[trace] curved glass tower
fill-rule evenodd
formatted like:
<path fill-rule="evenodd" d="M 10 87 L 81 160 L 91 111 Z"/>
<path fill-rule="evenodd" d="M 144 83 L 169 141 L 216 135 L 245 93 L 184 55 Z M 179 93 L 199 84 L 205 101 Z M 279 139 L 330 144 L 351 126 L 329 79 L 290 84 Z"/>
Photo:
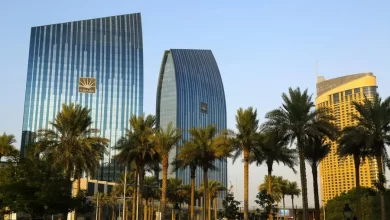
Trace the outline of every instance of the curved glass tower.
<path fill-rule="evenodd" d="M 128 120 L 132 114 L 138 115 L 142 113 L 143 99 L 143 47 L 141 21 L 141 13 L 123 15 L 33 27 L 31 31 L 28 67 L 24 108 L 23 129 L 21 152 L 23 156 L 25 147 L 31 140 L 31 135 L 40 128 L 51 128 L 50 122 L 54 120 L 63 103 L 76 103 L 91 109 L 91 115 L 94 123 L 92 127 L 100 130 L 100 135 L 110 139 L 111 143 L 108 154 L 104 156 L 99 174 L 96 178 L 106 180 L 113 180 L 119 178 L 119 169 L 112 159 L 116 152 L 111 148 L 130 126 Z"/>
<path fill-rule="evenodd" d="M 170 49 L 172 50 L 165 51 L 160 71 L 157 92 L 157 110 L 156 114 L 158 126 L 165 128 L 170 121 L 179 128 L 183 130 L 183 141 L 188 140 L 190 136 L 188 130 L 193 127 L 204 127 L 210 124 L 216 125 L 219 131 L 226 129 L 226 103 L 223 85 L 220 73 L 215 58 L 210 50 Z M 226 188 L 227 184 L 227 159 L 215 162 L 217 170 L 209 172 L 209 178 L 223 183 Z M 170 169 L 168 175 L 174 177 L 181 178 L 184 184 L 190 184 L 190 172 L 188 169 L 179 171 L 172 173 Z M 196 187 L 199 187 L 203 179 L 203 173 L 201 169 L 197 169 L 196 178 Z M 170 151 L 170 160 L 172 161 L 180 150 L 180 147 Z"/>

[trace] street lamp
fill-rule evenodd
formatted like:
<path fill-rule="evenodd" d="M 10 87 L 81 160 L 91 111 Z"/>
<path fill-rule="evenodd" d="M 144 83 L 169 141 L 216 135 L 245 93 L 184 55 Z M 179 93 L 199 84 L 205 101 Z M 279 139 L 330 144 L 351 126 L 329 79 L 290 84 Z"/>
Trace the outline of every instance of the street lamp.
<path fill-rule="evenodd" d="M 175 220 L 180 211 L 180 208 L 177 202 L 174 207 L 175 218 Z"/>
<path fill-rule="evenodd" d="M 351 208 L 350 209 L 349 204 L 345 204 L 345 206 L 343 210 L 343 214 L 346 219 L 349 220 L 350 220 L 353 214 L 353 212 Z"/>

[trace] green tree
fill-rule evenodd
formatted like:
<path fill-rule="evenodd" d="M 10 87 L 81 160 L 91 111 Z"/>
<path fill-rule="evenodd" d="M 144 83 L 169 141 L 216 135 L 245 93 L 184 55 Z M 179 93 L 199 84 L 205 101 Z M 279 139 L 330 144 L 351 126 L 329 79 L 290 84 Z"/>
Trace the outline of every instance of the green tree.
<path fill-rule="evenodd" d="M 19 152 L 18 151 L 13 145 L 16 141 L 14 137 L 14 135 L 7 135 L 6 133 L 2 133 L 4 134 L 0 136 L 0 162 L 2 158 L 2 157 L 7 156 L 5 157 L 15 155 Z"/>
<path fill-rule="evenodd" d="M 271 215 L 271 213 L 275 213 L 274 214 L 278 212 L 278 210 L 275 203 L 276 202 L 273 197 L 272 195 L 268 194 L 266 190 L 262 190 L 256 195 L 256 199 L 255 202 L 262 207 L 263 211 L 260 216 L 265 219 Z"/>
<path fill-rule="evenodd" d="M 358 219 L 361 219 L 361 215 L 360 210 L 361 210 L 360 199 L 361 195 L 360 194 L 360 170 L 361 160 L 366 158 L 368 155 L 368 150 L 367 141 L 368 139 L 365 132 L 359 127 L 353 126 L 349 126 L 351 127 L 346 127 L 342 130 L 342 134 L 338 141 L 339 143 L 338 154 L 342 157 L 352 156 L 354 161 L 355 169 L 356 194 L 356 201 L 357 207 L 356 211 Z"/>
<path fill-rule="evenodd" d="M 158 183 L 155 177 L 153 176 L 148 176 L 150 177 L 145 177 L 143 191 L 142 190 L 144 201 L 144 217 L 146 213 L 146 216 L 150 218 L 146 218 L 147 219 L 151 218 L 150 217 L 151 213 L 153 216 L 154 208 L 154 200 L 159 199 L 160 197 L 160 191 Z M 149 211 L 148 209 L 149 207 Z"/>
<path fill-rule="evenodd" d="M 272 195 L 272 186 L 271 182 L 272 177 L 273 165 L 275 163 L 282 163 L 292 169 L 296 173 L 294 167 L 296 164 L 296 150 L 288 148 L 289 140 L 286 134 L 279 130 L 266 130 L 259 134 L 260 140 L 260 144 L 254 148 L 254 152 L 251 156 L 250 161 L 256 162 L 258 166 L 263 163 L 267 164 L 268 178 L 268 184 L 267 192 Z M 272 220 L 272 212 L 268 219 Z"/>
<path fill-rule="evenodd" d="M 291 197 L 293 210 L 294 208 L 294 196 L 298 196 L 297 197 L 301 194 L 301 191 L 298 186 L 297 182 L 294 181 L 292 182 L 289 181 L 287 185 L 287 195 L 290 195 Z M 295 213 L 294 211 L 294 219 L 296 218 Z"/>
<path fill-rule="evenodd" d="M 181 207 L 181 205 L 187 201 L 189 196 L 190 190 L 190 186 L 186 185 L 183 184 L 181 179 L 177 178 L 169 178 L 167 184 L 167 195 L 168 201 L 172 204 L 172 208 L 173 207 L 177 204 Z M 173 209 L 172 210 L 172 215 L 174 215 Z"/>
<path fill-rule="evenodd" d="M 134 193 L 136 194 L 134 201 L 138 201 L 137 200 L 136 196 L 140 202 L 138 211 L 140 220 L 143 218 L 142 196 L 142 192 L 145 173 L 145 169 L 149 166 L 154 167 L 156 162 L 159 158 L 154 146 L 155 124 L 155 117 L 151 115 L 146 116 L 143 115 L 139 116 L 132 116 L 130 119 L 131 130 L 127 130 L 125 137 L 122 137 L 117 143 L 116 147 L 119 151 L 119 154 L 116 156 L 121 163 L 126 165 L 135 164 L 135 183 L 137 183 L 137 176 L 138 178 L 139 186 L 136 184 Z M 135 209 L 133 209 L 132 218 L 135 219 Z M 137 190 L 138 186 L 141 190 Z"/>
<path fill-rule="evenodd" d="M 61 112 L 58 113 L 54 121 L 49 123 L 54 129 L 42 129 L 38 130 L 37 135 L 38 142 L 34 146 L 35 155 L 42 153 L 46 156 L 47 160 L 52 161 L 56 166 L 64 168 L 66 177 L 71 178 L 72 176 L 76 179 L 80 180 L 82 171 L 87 173 L 89 176 L 94 175 L 98 166 L 100 160 L 105 152 L 109 142 L 109 140 L 96 135 L 100 132 L 96 129 L 91 128 L 93 123 L 90 114 L 90 110 L 77 104 L 63 104 Z M 80 189 L 78 183 L 78 185 L 78 192 Z"/>
<path fill-rule="evenodd" d="M 315 136 L 325 136 L 333 140 L 335 137 L 335 132 L 337 129 L 332 122 L 333 118 L 328 114 L 326 109 L 320 109 L 314 110 L 315 106 L 312 100 L 312 95 L 309 95 L 307 90 L 301 91 L 300 88 L 293 89 L 289 88 L 288 94 L 284 93 L 282 95 L 283 102 L 281 107 L 268 112 L 266 115 L 267 120 L 264 126 L 270 128 L 283 130 L 288 134 L 291 141 L 296 141 L 299 154 L 300 175 L 302 188 L 303 212 L 303 220 L 308 220 L 308 215 L 307 210 L 308 210 L 307 187 L 306 170 L 304 152 L 305 140 L 308 135 Z"/>
<path fill-rule="evenodd" d="M 267 191 L 268 194 L 272 196 L 273 200 L 276 202 L 280 202 L 282 198 L 282 189 L 281 189 L 283 182 L 283 178 L 280 176 L 271 176 L 271 181 L 269 181 L 269 177 L 270 176 L 266 175 L 264 177 L 263 183 L 259 185 L 258 190 L 260 192 L 264 190 Z M 271 192 L 269 194 L 268 189 L 271 188 Z"/>
<path fill-rule="evenodd" d="M 363 103 L 357 102 L 352 102 L 358 114 L 352 114 L 352 118 L 357 121 L 357 126 L 363 130 L 367 135 L 367 144 L 370 148 L 371 153 L 375 158 L 377 163 L 378 171 L 378 176 L 379 184 L 377 184 L 380 192 L 382 220 L 386 220 L 386 215 L 385 200 L 384 193 L 385 189 L 384 185 L 386 180 L 384 174 L 384 158 L 388 158 L 386 151 L 386 144 L 390 144 L 390 97 L 389 97 L 382 101 L 381 97 L 377 94 L 373 97 L 364 97 Z"/>
<path fill-rule="evenodd" d="M 160 208 L 161 206 L 161 216 L 165 216 L 167 198 L 166 197 L 167 184 L 167 180 L 169 161 L 169 153 L 173 148 L 177 146 L 181 138 L 181 131 L 178 129 L 173 127 L 172 123 L 169 123 L 166 129 L 161 128 L 157 129 L 155 136 L 155 148 L 156 152 L 160 155 L 162 166 L 162 182 Z"/>
<path fill-rule="evenodd" d="M 75 208 L 76 203 L 76 199 L 72 198 L 71 192 L 72 186 L 71 180 L 63 175 L 63 170 L 53 166 L 45 161 L 37 159 L 22 158 L 17 162 L 17 166 L 13 163 L 9 162 L 6 166 L 0 169 L 0 205 L 0 209 L 4 209 L 6 207 L 11 211 L 16 213 L 18 212 L 28 214 L 31 220 L 36 217 L 40 217 L 46 214 L 68 213 Z M 48 206 L 48 211 L 45 211 L 45 206 Z"/>
<path fill-rule="evenodd" d="M 225 198 L 222 203 L 223 207 L 223 211 L 222 216 L 228 219 L 238 219 L 239 217 L 240 212 L 239 211 L 239 206 L 241 202 L 235 200 L 234 196 L 233 194 L 228 192 L 226 197 Z"/>
<path fill-rule="evenodd" d="M 245 110 L 241 108 L 237 110 L 237 113 L 235 117 L 236 121 L 236 125 L 237 133 L 235 136 L 234 144 L 235 154 L 233 159 L 233 163 L 243 153 L 244 167 L 244 220 L 249 220 L 249 209 L 248 202 L 249 194 L 248 196 L 249 184 L 249 171 L 250 155 L 254 150 L 254 148 L 258 143 L 259 138 L 258 137 L 259 120 L 257 116 L 257 110 L 250 107 Z"/>
<path fill-rule="evenodd" d="M 319 201 L 318 180 L 318 171 L 317 169 L 319 164 L 329 153 L 331 149 L 330 150 L 330 145 L 326 143 L 324 139 L 314 138 L 310 138 L 310 137 L 306 139 L 306 145 L 304 151 L 304 155 L 306 160 L 309 164 L 311 166 L 313 178 L 314 199 L 315 205 L 315 217 L 316 219 L 320 219 L 320 208 Z"/>
<path fill-rule="evenodd" d="M 199 162 L 198 166 L 199 165 L 203 170 L 204 190 L 203 195 L 205 207 L 205 215 L 204 219 L 209 219 L 210 213 L 207 211 L 209 207 L 208 184 L 208 171 L 215 168 L 214 162 L 217 160 L 222 160 L 230 156 L 231 150 L 231 140 L 227 132 L 223 131 L 219 135 L 216 127 L 212 125 L 209 125 L 204 128 L 191 128 L 189 132 L 191 136 L 190 140 L 186 143 L 187 147 L 184 149 L 193 152 L 188 159 L 192 159 Z"/>

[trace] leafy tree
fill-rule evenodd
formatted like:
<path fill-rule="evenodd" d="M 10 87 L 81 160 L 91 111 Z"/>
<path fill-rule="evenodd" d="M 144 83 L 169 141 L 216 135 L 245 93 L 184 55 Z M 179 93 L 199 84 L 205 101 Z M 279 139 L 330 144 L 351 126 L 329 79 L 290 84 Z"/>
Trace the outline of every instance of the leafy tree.
<path fill-rule="evenodd" d="M 77 204 L 77 198 L 72 198 L 71 191 L 72 187 L 72 183 L 67 177 L 63 175 L 63 170 L 56 167 L 53 167 L 45 161 L 37 159 L 21 158 L 16 167 L 14 163 L 9 163 L 0 170 L 0 197 L 0 209 L 4 209 L 6 207 L 13 212 L 19 212 L 28 214 L 30 219 L 47 214 L 67 213 L 74 209 Z M 47 212 L 43 207 L 48 206 Z"/>
<path fill-rule="evenodd" d="M 166 203 L 167 177 L 168 173 L 169 159 L 169 152 L 177 145 L 181 138 L 181 131 L 178 129 L 173 127 L 172 123 L 169 123 L 166 129 L 160 128 L 156 131 L 154 140 L 155 144 L 155 150 L 159 155 L 161 159 L 162 167 L 162 177 L 161 200 L 161 215 L 165 217 Z"/>
<path fill-rule="evenodd" d="M 375 157 L 377 163 L 378 171 L 378 184 L 376 184 L 380 192 L 382 220 L 386 219 L 385 197 L 384 196 L 385 189 L 384 185 L 386 181 L 383 168 L 384 162 L 387 157 L 386 144 L 390 144 L 390 97 L 387 97 L 383 102 L 381 98 L 378 93 L 373 97 L 366 97 L 365 95 L 363 102 L 352 102 L 358 114 L 353 114 L 352 118 L 357 121 L 357 126 L 363 130 L 366 134 L 368 138 L 367 141 L 367 146 L 369 146 L 371 155 Z"/>
<path fill-rule="evenodd" d="M 6 133 L 2 133 L 4 134 L 0 136 L 0 162 L 3 156 L 10 156 L 15 155 L 19 152 L 18 151 L 13 145 L 16 141 L 14 137 L 14 135 L 7 135 Z"/>
<path fill-rule="evenodd" d="M 327 114 L 327 109 L 315 109 L 315 106 L 312 100 L 312 95 L 309 95 L 307 90 L 301 91 L 300 88 L 293 89 L 289 88 L 288 94 L 284 93 L 282 95 L 283 102 L 281 107 L 268 112 L 265 116 L 267 120 L 264 126 L 269 128 L 285 130 L 286 134 L 288 134 L 291 142 L 296 140 L 299 156 L 300 173 L 302 189 L 303 211 L 303 219 L 307 220 L 308 216 L 307 209 L 308 211 L 307 187 L 306 170 L 304 152 L 305 140 L 307 136 L 326 136 L 332 140 L 335 139 L 335 131 L 337 131 L 336 126 L 331 122 L 334 118 Z"/>
<path fill-rule="evenodd" d="M 263 211 L 260 215 L 262 218 L 266 219 L 271 213 L 275 213 L 274 214 L 278 212 L 277 205 L 276 207 L 275 201 L 272 196 L 273 195 L 268 194 L 266 190 L 262 190 L 256 195 L 256 199 L 255 202 L 262 207 Z"/>
<path fill-rule="evenodd" d="M 238 219 L 239 217 L 240 212 L 239 211 L 239 206 L 241 202 L 235 200 L 233 194 L 228 192 L 226 198 L 222 201 L 223 209 L 222 216 L 228 219 Z"/>
<path fill-rule="evenodd" d="M 245 110 L 241 108 L 237 110 L 236 119 L 236 125 L 237 133 L 235 137 L 234 144 L 235 154 L 233 159 L 233 163 L 243 153 L 244 167 L 244 220 L 248 220 L 249 216 L 249 207 L 248 202 L 249 194 L 248 196 L 249 184 L 249 172 L 250 154 L 253 152 L 254 148 L 258 143 L 259 138 L 258 137 L 259 120 L 257 116 L 257 110 L 250 107 Z"/>
<path fill-rule="evenodd" d="M 306 144 L 304 150 L 304 155 L 306 160 L 309 164 L 311 166 L 313 178 L 314 199 L 315 205 L 315 217 L 316 219 L 320 219 L 320 208 L 319 201 L 318 180 L 318 172 L 317 168 L 319 164 L 329 153 L 331 149 L 329 144 L 325 143 L 325 140 L 321 138 L 312 138 L 310 137 L 306 139 Z"/>
<path fill-rule="evenodd" d="M 346 127 L 342 130 L 342 134 L 338 141 L 339 143 L 338 150 L 338 154 L 342 157 L 352 156 L 354 161 L 355 169 L 356 194 L 356 199 L 357 207 L 356 211 L 358 219 L 361 219 L 361 215 L 360 210 L 361 210 L 360 199 L 361 195 L 360 194 L 360 170 L 361 160 L 366 158 L 369 154 L 368 150 L 367 141 L 368 140 L 367 135 L 360 127 L 350 126 L 351 127 Z"/>

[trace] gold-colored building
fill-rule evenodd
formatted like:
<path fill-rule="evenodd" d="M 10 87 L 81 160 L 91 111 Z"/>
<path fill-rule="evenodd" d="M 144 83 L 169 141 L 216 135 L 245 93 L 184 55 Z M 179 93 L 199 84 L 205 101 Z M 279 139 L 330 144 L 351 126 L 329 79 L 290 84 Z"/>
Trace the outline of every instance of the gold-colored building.
<path fill-rule="evenodd" d="M 316 107 L 326 107 L 332 110 L 332 114 L 336 119 L 336 124 L 340 130 L 347 126 L 353 125 L 356 123 L 352 118 L 350 113 L 356 113 L 351 101 L 362 101 L 364 98 L 364 94 L 368 97 L 372 97 L 376 92 L 376 77 L 371 73 L 359 73 L 326 80 L 321 76 L 317 77 L 317 90 Z M 353 157 L 341 158 L 337 155 L 337 143 L 333 142 L 331 146 L 331 151 L 327 157 L 320 163 L 320 170 L 321 198 L 324 203 L 341 193 L 347 191 L 356 186 L 355 181 L 355 173 Z M 366 160 L 360 168 L 360 182 L 361 186 L 371 187 L 373 180 L 377 180 L 377 166 L 375 160 Z"/>

